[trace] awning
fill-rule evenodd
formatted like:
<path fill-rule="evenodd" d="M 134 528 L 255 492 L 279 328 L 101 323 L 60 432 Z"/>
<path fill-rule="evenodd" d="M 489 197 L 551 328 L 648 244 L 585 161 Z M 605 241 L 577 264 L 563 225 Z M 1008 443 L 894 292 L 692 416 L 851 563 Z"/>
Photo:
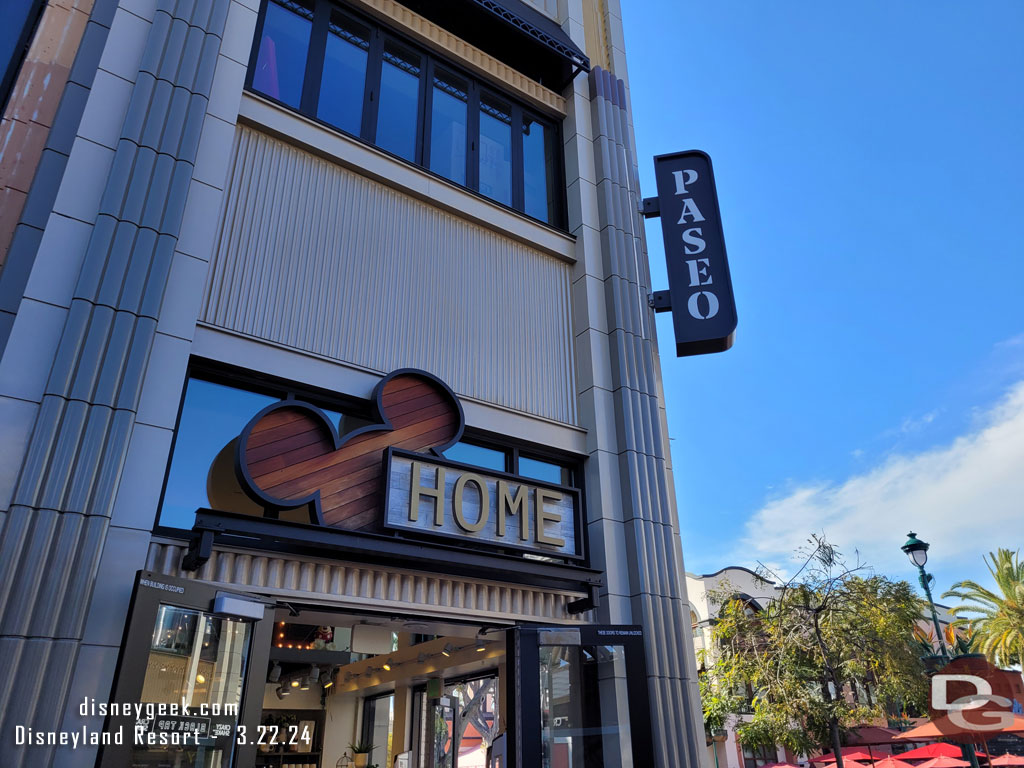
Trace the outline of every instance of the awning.
<path fill-rule="evenodd" d="M 561 91 L 578 73 L 591 70 L 589 59 L 555 21 L 520 0 L 397 0 L 403 5 L 552 90 Z"/>
<path fill-rule="evenodd" d="M 520 0 L 473 0 L 479 5 L 499 17 L 508 25 L 554 51 L 578 70 L 589 72 L 590 64 L 588 57 L 552 19 Z"/>

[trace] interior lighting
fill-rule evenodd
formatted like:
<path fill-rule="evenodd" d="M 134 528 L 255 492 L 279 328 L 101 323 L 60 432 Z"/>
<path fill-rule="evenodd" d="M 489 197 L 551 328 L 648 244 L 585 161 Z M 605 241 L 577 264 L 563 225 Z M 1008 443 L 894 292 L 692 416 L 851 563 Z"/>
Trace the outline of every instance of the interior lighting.
<path fill-rule="evenodd" d="M 278 682 L 281 676 L 282 670 L 280 663 L 275 662 L 269 673 L 268 678 L 268 682 Z"/>
<path fill-rule="evenodd" d="M 441 652 L 445 657 L 450 657 L 452 652 L 456 649 L 454 647 L 451 643 L 447 643 L 444 647 Z"/>

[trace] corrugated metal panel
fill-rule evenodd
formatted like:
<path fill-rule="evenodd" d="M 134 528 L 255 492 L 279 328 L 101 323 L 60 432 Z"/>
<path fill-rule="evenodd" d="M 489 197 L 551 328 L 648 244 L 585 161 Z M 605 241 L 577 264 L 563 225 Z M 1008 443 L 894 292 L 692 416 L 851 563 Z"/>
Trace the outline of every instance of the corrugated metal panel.
<path fill-rule="evenodd" d="M 292 556 L 214 549 L 210 558 L 197 573 L 184 572 L 179 565 L 187 548 L 184 544 L 155 541 L 150 544 L 146 569 L 171 576 L 189 578 L 299 601 L 326 603 L 348 607 L 367 606 L 465 618 L 475 616 L 512 621 L 536 621 L 581 622 L 583 617 L 568 613 L 567 604 L 582 597 L 582 593 L 560 592 L 531 587 L 389 569 L 365 564 L 354 564 Z"/>
<path fill-rule="evenodd" d="M 570 265 L 245 126 L 238 126 L 221 227 L 211 265 L 202 318 L 211 324 L 382 372 L 405 366 L 425 369 L 441 377 L 459 394 L 570 424 L 576 424 L 570 307 Z"/>

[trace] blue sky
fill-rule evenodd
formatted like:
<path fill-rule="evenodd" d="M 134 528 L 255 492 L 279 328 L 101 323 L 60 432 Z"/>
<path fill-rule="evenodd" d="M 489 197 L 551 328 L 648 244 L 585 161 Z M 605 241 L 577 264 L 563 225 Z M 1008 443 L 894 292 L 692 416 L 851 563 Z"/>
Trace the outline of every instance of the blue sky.
<path fill-rule="evenodd" d="M 1024 4 L 1017 0 L 823 3 L 819 0 L 763 2 L 731 0 L 624 0 L 625 33 L 642 190 L 655 195 L 652 155 L 687 149 L 705 149 L 713 159 L 739 316 L 735 347 L 724 354 L 675 359 L 669 315 L 660 315 L 658 324 L 686 567 L 696 573 L 760 560 L 785 567 L 791 550 L 816 530 L 894 577 L 915 576 L 898 549 L 910 527 L 932 544 L 930 567 L 940 593 L 957 579 L 986 577 L 980 555 L 999 546 L 1024 547 L 1024 61 Z M 659 224 L 650 219 L 647 231 L 655 288 L 667 288 Z"/>

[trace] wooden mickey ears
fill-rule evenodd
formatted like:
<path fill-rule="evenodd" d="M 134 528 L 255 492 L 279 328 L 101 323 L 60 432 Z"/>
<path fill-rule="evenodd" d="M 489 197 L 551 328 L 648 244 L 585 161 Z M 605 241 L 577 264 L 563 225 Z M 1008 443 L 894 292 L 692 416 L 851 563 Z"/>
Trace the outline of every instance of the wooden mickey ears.
<path fill-rule="evenodd" d="M 439 379 L 422 371 L 402 368 L 389 374 L 376 386 L 373 396 L 377 422 L 342 436 L 321 409 L 301 401 L 283 401 L 264 408 L 245 427 L 237 443 L 236 468 L 242 488 L 274 518 L 281 510 L 309 506 L 311 523 L 350 529 L 376 528 L 383 514 L 383 454 L 389 446 L 438 456 L 461 438 L 465 417 L 456 395 Z"/>

